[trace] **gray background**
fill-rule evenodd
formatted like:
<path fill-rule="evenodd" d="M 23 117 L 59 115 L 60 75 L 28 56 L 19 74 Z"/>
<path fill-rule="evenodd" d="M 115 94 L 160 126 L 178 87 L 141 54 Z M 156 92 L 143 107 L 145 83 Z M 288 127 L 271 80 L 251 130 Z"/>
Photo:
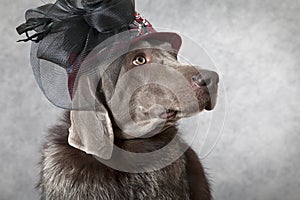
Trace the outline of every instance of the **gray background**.
<path fill-rule="evenodd" d="M 227 100 L 226 109 L 227 113 L 221 139 L 211 154 L 203 160 L 211 181 L 215 199 L 229 199 L 233 200 L 248 199 L 273 200 L 278 199 L 297 200 L 300 195 L 300 150 L 299 146 L 300 94 L 300 2 L 296 0 L 255 0 L 251 1 L 233 0 L 216 0 L 212 1 L 196 0 L 175 1 L 171 0 L 136 0 L 138 10 L 151 21 L 154 25 L 174 29 L 184 33 L 203 46 L 215 63 L 225 87 Z M 24 0 L 20 1 L 2 0 L 0 15 L 1 24 L 0 37 L 1 41 L 0 102 L 1 109 L 0 113 L 0 200 L 19 200 L 38 199 L 38 194 L 33 187 L 38 179 L 38 173 L 39 151 L 47 128 L 55 122 L 62 111 L 52 105 L 43 97 L 34 80 L 29 63 L 29 43 L 15 43 L 18 37 L 14 29 L 19 24 L 23 22 L 23 14 L 26 9 L 38 6 L 42 3 L 37 0 Z"/>

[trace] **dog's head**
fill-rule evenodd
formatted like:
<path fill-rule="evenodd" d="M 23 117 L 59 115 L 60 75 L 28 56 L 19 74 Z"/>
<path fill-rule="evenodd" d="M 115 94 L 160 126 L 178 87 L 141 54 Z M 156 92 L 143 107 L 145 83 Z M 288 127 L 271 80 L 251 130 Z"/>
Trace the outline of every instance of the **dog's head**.
<path fill-rule="evenodd" d="M 98 157 L 109 159 L 113 148 L 113 141 L 114 137 L 129 139 L 151 137 L 162 132 L 170 126 L 174 126 L 178 119 L 191 116 L 204 110 L 212 110 L 216 103 L 217 90 L 219 78 L 216 72 L 205 70 L 195 66 L 180 63 L 177 59 L 177 52 L 173 50 L 171 43 L 151 39 L 147 39 L 136 42 L 131 46 L 130 51 L 113 62 L 109 68 L 117 68 L 107 73 L 102 73 L 100 83 L 89 83 L 81 89 L 81 95 L 86 96 L 87 91 L 96 89 L 96 92 L 92 95 L 97 103 L 96 111 L 71 111 L 71 117 L 72 125 L 70 129 L 69 143 L 73 146 Z"/>

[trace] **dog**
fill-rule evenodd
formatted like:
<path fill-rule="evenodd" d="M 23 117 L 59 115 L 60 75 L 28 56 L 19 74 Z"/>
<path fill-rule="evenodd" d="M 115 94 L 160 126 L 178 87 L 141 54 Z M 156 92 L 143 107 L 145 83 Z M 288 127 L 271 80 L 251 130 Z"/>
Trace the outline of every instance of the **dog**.
<path fill-rule="evenodd" d="M 41 192 L 41 200 L 114 200 L 129 199 L 194 200 L 208 200 L 212 199 L 209 183 L 197 154 L 180 139 L 174 139 L 179 135 L 176 123 L 180 118 L 187 117 L 204 110 L 212 110 L 216 103 L 217 90 L 219 78 L 217 73 L 186 64 L 181 64 L 177 59 L 177 54 L 166 49 L 171 48 L 169 43 L 152 39 L 140 41 L 133 45 L 131 51 L 112 64 L 120 66 L 120 71 L 115 84 L 108 84 L 109 76 L 103 76 L 98 84 L 95 95 L 101 106 L 107 110 L 107 116 L 112 123 L 113 142 L 115 146 L 125 151 L 139 154 L 155 152 L 160 150 L 175 140 L 175 145 L 161 156 L 164 158 L 172 157 L 175 152 L 180 151 L 182 147 L 187 147 L 180 157 L 164 167 L 144 172 L 131 172 L 119 170 L 102 163 L 95 157 L 76 147 L 76 136 L 70 130 L 76 121 L 76 111 L 67 111 L 60 123 L 49 130 L 42 152 L 40 179 L 38 186 Z M 157 69 L 156 63 L 162 70 L 166 68 L 181 75 L 189 85 L 189 89 L 197 100 L 198 109 L 182 112 L 181 103 L 173 92 L 169 88 L 180 88 L 182 83 L 173 77 L 163 77 L 169 82 L 165 82 L 166 88 L 154 83 L 145 85 L 136 89 L 132 94 L 128 103 L 129 111 L 132 121 L 138 123 L 150 120 L 154 115 L 165 121 L 162 127 L 154 133 L 149 134 L 146 129 L 132 134 L 128 131 L 128 127 L 122 127 L 122 120 L 112 111 L 117 108 L 122 109 L 122 98 L 117 99 L 118 107 L 110 100 L 112 90 L 116 91 L 115 87 L 125 74 L 132 70 L 143 70 L 151 68 L 151 72 Z M 120 166 L 127 164 L 133 168 L 137 167 L 135 163 L 125 163 L 127 158 L 120 154 Z M 150 110 L 154 105 L 162 105 L 164 112 Z M 191 97 L 182 90 L 178 90 L 188 103 Z M 148 74 L 140 74 L 139 79 L 144 79 Z M 150 162 L 141 167 L 151 167 L 152 163 Z M 70 134 L 74 135 L 70 140 Z"/>

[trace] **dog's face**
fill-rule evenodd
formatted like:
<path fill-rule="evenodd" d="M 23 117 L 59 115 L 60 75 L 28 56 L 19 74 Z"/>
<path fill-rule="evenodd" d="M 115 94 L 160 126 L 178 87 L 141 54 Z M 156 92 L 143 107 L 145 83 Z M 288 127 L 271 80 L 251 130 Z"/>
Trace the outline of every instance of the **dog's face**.
<path fill-rule="evenodd" d="M 118 117 L 128 110 L 130 115 L 130 120 L 142 126 L 147 124 L 154 119 L 165 121 L 164 126 L 174 125 L 177 120 L 183 117 L 188 117 L 205 109 L 209 110 L 213 109 L 216 103 L 217 90 L 218 86 L 218 74 L 212 71 L 204 70 L 197 67 L 178 62 L 177 55 L 172 49 L 169 43 L 152 40 L 142 41 L 136 43 L 131 47 L 131 51 L 124 56 L 121 61 L 122 65 L 114 90 L 119 92 L 116 99 L 117 105 L 112 103 L 109 104 L 113 114 Z M 102 85 L 107 96 L 111 96 L 112 86 L 107 86 L 107 80 L 104 76 L 102 80 Z M 129 136 L 125 134 L 122 135 L 118 137 L 131 138 L 135 136 L 139 137 L 139 134 Z M 115 114 L 116 107 L 120 108 L 121 111 Z M 127 124 L 126 120 L 118 120 L 121 121 Z M 183 108 L 187 106 L 190 108 Z"/>
<path fill-rule="evenodd" d="M 107 70 L 99 76 L 101 80 L 87 76 L 79 76 L 75 95 L 73 99 L 74 104 L 95 105 L 95 110 L 79 111 L 71 111 L 71 124 L 69 138 L 69 144 L 74 147 L 99 158 L 110 159 L 114 148 L 114 138 L 120 138 L 128 139 L 139 138 L 148 138 L 154 135 L 162 133 L 169 127 L 174 125 L 178 119 L 191 116 L 205 109 L 210 110 L 215 107 L 218 84 L 218 77 L 217 73 L 201 69 L 195 66 L 180 63 L 177 59 L 177 55 L 168 43 L 155 40 L 143 40 L 132 45 L 130 51 L 109 64 Z M 104 65 L 99 65 L 101 70 Z"/>

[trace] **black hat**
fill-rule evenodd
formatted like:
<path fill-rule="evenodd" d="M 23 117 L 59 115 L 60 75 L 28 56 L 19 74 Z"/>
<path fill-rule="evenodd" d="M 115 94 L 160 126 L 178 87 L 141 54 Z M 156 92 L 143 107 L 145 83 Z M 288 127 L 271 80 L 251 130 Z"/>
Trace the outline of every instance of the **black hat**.
<path fill-rule="evenodd" d="M 19 41 L 33 41 L 31 52 L 31 63 L 35 77 L 40 87 L 48 99 L 56 106 L 69 109 L 73 109 L 71 101 L 75 89 L 75 81 L 79 71 L 86 71 L 81 69 L 84 61 L 92 51 L 94 56 L 98 56 L 97 60 L 105 60 L 117 57 L 126 51 L 131 44 L 144 39 L 154 39 L 169 42 L 177 53 L 181 45 L 181 39 L 178 34 L 170 32 L 157 32 L 148 21 L 135 11 L 135 5 L 134 0 L 58 0 L 53 4 L 47 4 L 34 9 L 31 9 L 26 12 L 26 22 L 17 28 L 17 32 L 20 34 L 26 33 L 27 38 Z M 30 36 L 28 32 L 34 30 L 36 33 Z M 103 51 L 100 53 L 95 53 L 95 48 L 98 52 Z M 107 53 L 103 53 L 104 48 Z M 93 71 L 89 68 L 91 74 Z"/>

